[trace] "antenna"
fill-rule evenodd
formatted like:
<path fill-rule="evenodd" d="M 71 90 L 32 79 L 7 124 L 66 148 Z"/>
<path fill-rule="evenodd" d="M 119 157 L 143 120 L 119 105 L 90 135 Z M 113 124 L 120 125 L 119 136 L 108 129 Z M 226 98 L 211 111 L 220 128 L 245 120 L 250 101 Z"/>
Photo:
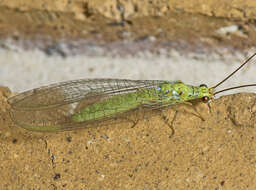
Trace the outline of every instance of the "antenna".
<path fill-rule="evenodd" d="M 233 87 L 221 90 L 213 93 L 215 95 L 219 93 L 231 90 L 241 88 L 247 87 L 256 86 L 256 84 L 247 84 L 249 85 L 245 85 L 237 86 Z"/>
<path fill-rule="evenodd" d="M 227 80 L 232 76 L 244 66 L 252 60 L 252 59 L 256 54 L 255 52 L 253 55 L 248 58 L 245 62 L 234 71 L 229 75 L 217 84 L 216 85 L 212 87 L 214 89 L 221 85 L 223 83 Z M 251 86 L 256 86 L 256 84 L 251 84 L 249 85 L 244 85 L 230 88 L 222 90 L 223 91 L 219 91 L 215 93 L 213 94 L 215 94 L 225 91 L 233 89 L 246 87 Z"/>

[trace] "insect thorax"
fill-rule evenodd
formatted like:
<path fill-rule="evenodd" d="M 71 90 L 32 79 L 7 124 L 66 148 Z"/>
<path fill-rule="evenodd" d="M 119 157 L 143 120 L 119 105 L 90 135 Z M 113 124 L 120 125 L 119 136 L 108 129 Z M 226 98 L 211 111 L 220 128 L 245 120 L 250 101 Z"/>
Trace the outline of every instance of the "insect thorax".
<path fill-rule="evenodd" d="M 161 84 L 158 88 L 159 91 L 162 97 L 164 97 L 169 100 L 174 100 L 181 103 L 187 101 L 200 98 L 207 97 L 211 98 L 213 95 L 212 89 L 207 87 L 206 85 L 199 86 L 195 86 L 187 85 L 180 81 L 177 81 L 173 82 L 168 82 Z"/>

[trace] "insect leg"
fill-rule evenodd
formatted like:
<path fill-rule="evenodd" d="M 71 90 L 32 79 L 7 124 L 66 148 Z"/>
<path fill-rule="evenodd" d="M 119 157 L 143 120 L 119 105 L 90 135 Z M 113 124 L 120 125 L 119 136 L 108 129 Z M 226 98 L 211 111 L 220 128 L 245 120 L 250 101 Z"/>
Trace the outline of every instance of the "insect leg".
<path fill-rule="evenodd" d="M 139 121 L 139 119 L 135 119 L 135 120 L 131 118 L 129 118 L 125 116 L 120 116 L 112 119 L 117 120 L 118 120 L 118 124 L 119 122 L 123 123 L 128 122 L 128 123 L 132 123 L 131 128 L 134 128 L 137 124 Z"/>
<path fill-rule="evenodd" d="M 211 110 L 212 109 L 210 105 L 210 102 L 208 102 L 207 105 L 210 113 L 212 113 Z"/>
<path fill-rule="evenodd" d="M 137 125 L 141 118 L 143 118 L 143 108 L 141 107 L 139 107 L 134 110 L 132 110 L 120 115 L 117 117 L 116 118 L 116 119 L 121 120 L 125 122 L 133 123 L 132 124 L 131 128 L 133 128 Z"/>
<path fill-rule="evenodd" d="M 193 115 L 199 118 L 203 121 L 205 121 L 204 117 L 200 114 L 201 113 L 197 111 L 199 110 L 196 109 L 195 103 L 194 105 L 192 102 L 184 102 L 184 104 L 185 104 L 192 108 L 195 113 L 189 112 L 185 110 L 184 111 Z"/>
<path fill-rule="evenodd" d="M 169 119 L 164 115 L 162 115 L 162 118 L 167 126 L 171 129 L 171 134 L 169 136 L 170 139 L 175 133 L 174 126 L 173 128 L 174 121 L 175 121 L 178 114 L 178 112 L 176 109 L 172 120 L 170 124 L 169 121 Z"/>

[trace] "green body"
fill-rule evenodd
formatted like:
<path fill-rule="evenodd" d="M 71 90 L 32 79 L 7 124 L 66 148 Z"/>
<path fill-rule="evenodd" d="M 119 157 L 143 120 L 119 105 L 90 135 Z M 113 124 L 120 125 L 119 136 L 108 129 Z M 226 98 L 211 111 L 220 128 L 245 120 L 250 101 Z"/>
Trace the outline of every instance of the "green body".
<path fill-rule="evenodd" d="M 223 80 L 211 88 L 209 88 L 205 85 L 195 86 L 187 85 L 179 81 L 147 80 L 108 79 L 82 79 L 58 83 L 26 91 L 8 99 L 8 101 L 11 106 L 10 114 L 13 121 L 24 128 L 34 131 L 56 131 L 71 130 L 90 126 L 95 122 L 102 121 L 106 118 L 110 119 L 122 113 L 133 110 L 140 107 L 150 109 L 157 109 L 181 103 L 187 103 L 192 100 L 201 98 L 204 102 L 208 102 L 213 96 L 222 92 L 238 88 L 256 86 L 255 84 L 243 85 L 229 88 L 214 92 L 214 89 L 219 86 L 233 75 L 245 65 L 251 63 L 255 62 L 256 52 L 240 66 Z"/>
<path fill-rule="evenodd" d="M 186 102 L 194 99 L 198 99 L 205 97 L 211 98 L 213 95 L 213 89 L 209 88 L 205 85 L 197 86 L 186 85 L 180 81 L 163 81 L 145 80 L 105 79 L 81 79 L 83 80 L 70 81 L 51 85 L 35 89 L 17 95 L 7 100 L 12 107 L 11 114 L 13 121 L 24 128 L 34 131 L 42 131 L 40 132 L 71 130 L 86 127 L 102 119 L 115 117 L 122 113 L 133 110 L 140 107 L 148 109 L 156 109 Z"/>
<path fill-rule="evenodd" d="M 211 89 L 204 85 L 200 86 L 200 87 L 188 85 L 185 84 L 180 81 L 173 82 L 163 82 L 162 84 L 145 89 L 138 89 L 134 92 L 125 93 L 120 95 L 112 96 L 112 97 L 87 106 L 72 116 L 72 120 L 76 122 L 82 122 L 108 117 L 127 111 L 134 109 L 140 106 L 150 107 L 151 106 L 158 106 L 160 107 L 172 105 L 185 102 L 190 100 L 197 99 L 204 97 L 209 97 L 209 98 L 213 96 Z"/>

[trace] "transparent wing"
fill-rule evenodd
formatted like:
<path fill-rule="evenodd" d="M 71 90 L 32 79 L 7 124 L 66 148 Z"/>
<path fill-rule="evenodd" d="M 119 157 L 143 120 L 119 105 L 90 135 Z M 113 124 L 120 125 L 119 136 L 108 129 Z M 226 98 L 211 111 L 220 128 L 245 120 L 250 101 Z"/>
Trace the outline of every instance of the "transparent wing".
<path fill-rule="evenodd" d="M 29 130 L 42 132 L 49 131 L 57 131 L 70 130 L 94 126 L 96 122 L 98 124 L 103 121 L 109 120 L 125 113 L 119 113 L 114 115 L 102 116 L 101 118 L 93 119 L 89 121 L 81 122 L 78 123 L 72 120 L 72 115 L 78 112 L 82 108 L 89 104 L 93 104 L 106 99 L 126 93 L 135 92 L 139 89 L 152 88 L 153 86 L 157 86 L 166 81 L 138 80 L 110 79 L 84 79 L 82 80 L 78 80 L 59 83 L 30 90 L 12 97 L 8 101 L 11 106 L 10 114 L 13 121 L 18 125 Z M 128 112 L 132 110 L 127 110 Z"/>
<path fill-rule="evenodd" d="M 89 102 L 94 102 L 95 100 L 109 97 L 125 93 L 134 92 L 138 89 L 148 88 L 152 86 L 156 86 L 165 81 L 155 80 L 136 80 L 114 79 L 83 79 L 81 80 L 75 80 L 66 82 L 58 83 L 34 89 L 21 93 L 13 97 L 9 98 L 8 102 L 9 102 L 13 109 L 21 109 L 26 110 L 33 109 L 38 110 L 43 109 L 47 109 L 51 107 L 55 107 L 80 101 L 84 99 Z"/>

